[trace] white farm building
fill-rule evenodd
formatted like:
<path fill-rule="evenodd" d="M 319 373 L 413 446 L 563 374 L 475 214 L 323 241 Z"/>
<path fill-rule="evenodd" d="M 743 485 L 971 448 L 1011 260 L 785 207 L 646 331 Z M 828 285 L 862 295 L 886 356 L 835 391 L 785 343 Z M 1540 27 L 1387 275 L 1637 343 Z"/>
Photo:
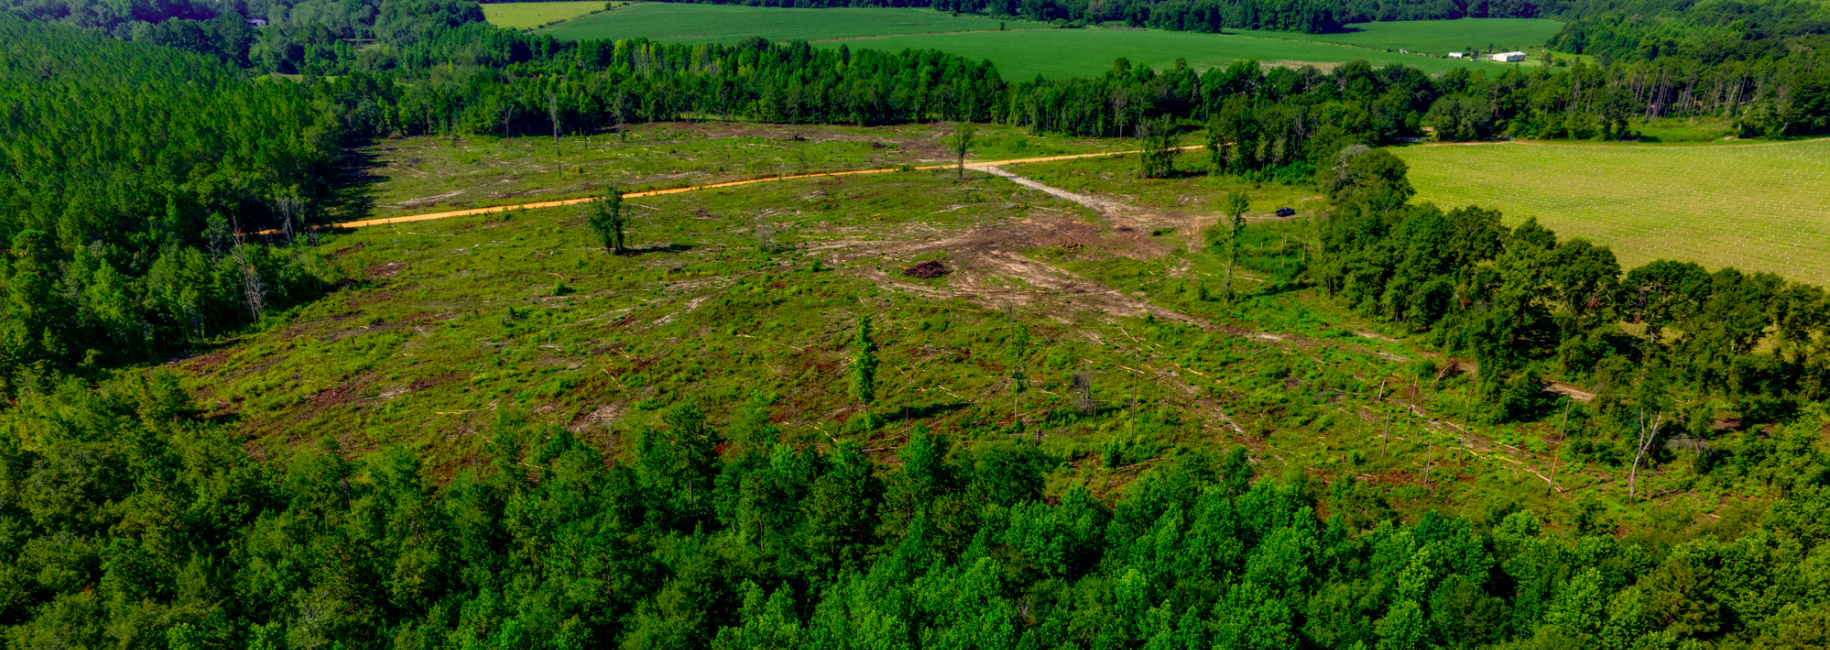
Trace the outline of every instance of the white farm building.
<path fill-rule="evenodd" d="M 1498 53 L 1491 55 L 1491 59 L 1498 62 L 1513 63 L 1522 62 L 1526 60 L 1527 56 L 1524 52 L 1516 52 L 1510 52 Z"/>

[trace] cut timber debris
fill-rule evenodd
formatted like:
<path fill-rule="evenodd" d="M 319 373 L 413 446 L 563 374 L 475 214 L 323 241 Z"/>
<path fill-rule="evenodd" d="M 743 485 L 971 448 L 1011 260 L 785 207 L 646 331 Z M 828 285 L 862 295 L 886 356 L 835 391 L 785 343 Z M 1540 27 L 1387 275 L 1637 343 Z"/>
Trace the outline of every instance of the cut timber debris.
<path fill-rule="evenodd" d="M 902 275 L 910 277 L 923 278 L 936 278 L 948 273 L 949 269 L 939 262 L 934 260 L 929 260 L 914 265 L 903 270 Z"/>

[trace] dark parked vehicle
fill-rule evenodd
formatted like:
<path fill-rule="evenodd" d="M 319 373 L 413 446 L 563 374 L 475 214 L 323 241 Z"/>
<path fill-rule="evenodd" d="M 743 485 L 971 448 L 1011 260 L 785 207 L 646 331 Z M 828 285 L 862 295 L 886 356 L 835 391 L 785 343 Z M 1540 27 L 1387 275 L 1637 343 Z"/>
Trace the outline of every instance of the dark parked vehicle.
<path fill-rule="evenodd" d="M 1280 217 L 1287 217 L 1292 216 L 1296 213 L 1294 209 L 1287 207 L 1281 207 L 1276 210 L 1276 215 Z"/>

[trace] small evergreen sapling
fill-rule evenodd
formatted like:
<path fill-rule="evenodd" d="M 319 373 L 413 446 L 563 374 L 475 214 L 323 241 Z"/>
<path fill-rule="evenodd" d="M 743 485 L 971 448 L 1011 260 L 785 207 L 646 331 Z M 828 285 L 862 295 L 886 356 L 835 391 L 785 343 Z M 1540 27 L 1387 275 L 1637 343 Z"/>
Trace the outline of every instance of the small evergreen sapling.
<path fill-rule="evenodd" d="M 610 185 L 602 197 L 588 204 L 586 215 L 588 225 L 607 251 L 619 254 L 627 252 L 626 228 L 627 221 L 622 211 L 622 198 L 618 189 Z"/>
<path fill-rule="evenodd" d="M 870 416 L 869 410 L 874 400 L 876 389 L 875 376 L 879 362 L 876 353 L 876 346 L 872 337 L 871 319 L 868 315 L 859 319 L 853 344 L 853 355 L 851 363 L 850 394 L 865 409 L 863 414 L 867 421 Z"/>

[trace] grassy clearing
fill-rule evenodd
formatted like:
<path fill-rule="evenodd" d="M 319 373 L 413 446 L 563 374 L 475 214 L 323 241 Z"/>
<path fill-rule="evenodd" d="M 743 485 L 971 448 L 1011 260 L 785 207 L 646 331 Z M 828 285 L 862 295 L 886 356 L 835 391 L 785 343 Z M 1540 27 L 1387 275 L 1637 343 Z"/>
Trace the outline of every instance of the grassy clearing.
<path fill-rule="evenodd" d="M 578 1 L 574 2 L 547 2 L 491 3 L 482 5 L 486 20 L 491 24 L 512 29 L 530 29 L 604 10 L 607 5 L 618 5 L 627 3 L 594 1 Z"/>
<path fill-rule="evenodd" d="M 1518 502 L 1553 516 L 1573 507 L 1574 496 L 1550 497 L 1533 473 L 1549 466 L 1545 436 L 1556 423 L 1476 428 L 1459 418 L 1468 381 L 1460 374 L 1435 377 L 1426 351 L 1284 282 L 1301 264 L 1290 238 L 1301 222 L 1259 220 L 1245 229 L 1240 301 L 1215 301 L 1222 265 L 1193 236 L 1213 218 L 1203 207 L 1226 190 L 1254 191 L 1254 214 L 1301 201 L 1314 190 L 1199 175 L 1139 182 L 1129 176 L 1137 161 L 1128 156 L 1009 167 L 1015 174 L 1123 204 L 1102 212 L 975 171 L 956 181 L 950 170 L 803 180 L 633 200 L 635 256 L 610 256 L 590 242 L 576 207 L 370 228 L 329 236 L 323 249 L 358 282 L 320 301 L 273 317 L 264 330 L 174 364 L 214 416 L 238 423 L 256 450 L 278 451 L 333 434 L 354 454 L 397 443 L 414 449 L 445 473 L 479 461 L 496 417 L 511 412 L 570 430 L 615 454 L 631 432 L 679 400 L 700 400 L 719 418 L 758 391 L 775 395 L 772 417 L 795 445 L 856 439 L 879 458 L 893 455 L 909 426 L 924 425 L 971 442 L 1040 435 L 1046 451 L 1069 461 L 1054 481 L 1085 481 L 1106 493 L 1178 450 L 1246 446 L 1264 473 L 1304 472 L 1318 479 L 1355 475 L 1409 511 L 1446 506 L 1476 513 Z M 882 351 L 876 428 L 849 426 L 863 409 L 845 393 L 849 330 L 862 315 L 874 317 Z M 1563 455 L 1564 485 L 1604 496 L 1624 491 L 1624 469 L 1603 457 Z M 1693 488 L 1678 498 L 1691 513 L 1714 511 L 1726 492 L 1758 488 L 1700 484 L 1674 462 L 1653 480 Z M 1009 347 L 1013 325 L 1027 326 L 1035 343 L 1025 362 L 1029 390 L 1012 395 Z M 937 279 L 903 278 L 901 268 L 932 258 L 953 270 Z M 1095 409 L 1081 412 L 1071 390 L 1076 373 L 1090 378 Z M 779 156 L 801 143 L 776 142 L 764 150 Z"/>
<path fill-rule="evenodd" d="M 1407 50 L 1416 53 L 1443 55 L 1455 51 L 1506 49 L 1522 50 L 1543 49 L 1544 44 L 1562 28 L 1562 23 L 1547 19 L 1470 18 L 1455 20 L 1398 21 L 1349 25 L 1350 31 L 1334 34 L 1306 34 L 1254 31 L 1241 32 L 1255 36 L 1330 43 L 1380 49 Z"/>
<path fill-rule="evenodd" d="M 951 125 L 922 124 L 885 127 L 787 126 L 707 122 L 647 124 L 632 127 L 626 140 L 615 134 L 561 138 L 556 150 L 552 138 L 465 138 L 455 142 L 435 136 L 386 140 L 367 150 L 380 181 L 371 187 L 372 216 L 383 217 L 443 210 L 516 204 L 595 195 L 612 182 L 625 191 L 677 187 L 786 174 L 940 163 L 953 160 L 944 143 Z M 978 134 L 970 160 L 990 160 L 1101 152 L 1126 147 L 1132 143 L 1031 135 L 1019 129 L 985 124 Z"/>
<path fill-rule="evenodd" d="M 1561 234 L 1586 238 L 1610 246 L 1627 268 L 1660 258 L 1693 261 L 1714 269 L 1728 264 L 1748 271 L 1768 271 L 1799 280 L 1830 284 L 1830 255 L 1824 255 L 1830 227 L 1823 214 L 1830 203 L 1830 140 L 1734 145 L 1678 146 L 1514 143 L 1497 145 L 1409 147 L 1394 151 L 1411 166 L 1410 177 L 1421 199 L 1447 207 L 1476 204 L 1503 210 L 1510 224 L 1532 217 Z"/>
<path fill-rule="evenodd" d="M 1301 39 L 1301 35 L 1266 33 L 1259 35 L 1195 33 L 1120 29 L 1044 29 L 1044 25 L 971 16 L 951 16 L 922 9 L 786 9 L 717 5 L 655 3 L 637 5 L 564 23 L 543 31 L 566 40 L 645 37 L 668 42 L 731 42 L 758 35 L 774 40 L 822 40 L 821 46 L 883 49 L 930 48 L 993 62 L 1007 79 L 1058 78 L 1103 74 L 1118 56 L 1162 70 L 1181 58 L 1197 69 L 1221 68 L 1237 60 L 1255 59 L 1268 64 L 1325 66 L 1363 58 L 1377 65 L 1405 64 L 1436 74 L 1456 67 L 1501 65 L 1394 53 L 1372 48 Z M 1375 38 L 1403 38 L 1405 33 L 1424 33 L 1427 27 L 1414 27 L 1397 35 L 1375 32 Z M 997 31 L 1001 21 L 1009 30 Z"/>

